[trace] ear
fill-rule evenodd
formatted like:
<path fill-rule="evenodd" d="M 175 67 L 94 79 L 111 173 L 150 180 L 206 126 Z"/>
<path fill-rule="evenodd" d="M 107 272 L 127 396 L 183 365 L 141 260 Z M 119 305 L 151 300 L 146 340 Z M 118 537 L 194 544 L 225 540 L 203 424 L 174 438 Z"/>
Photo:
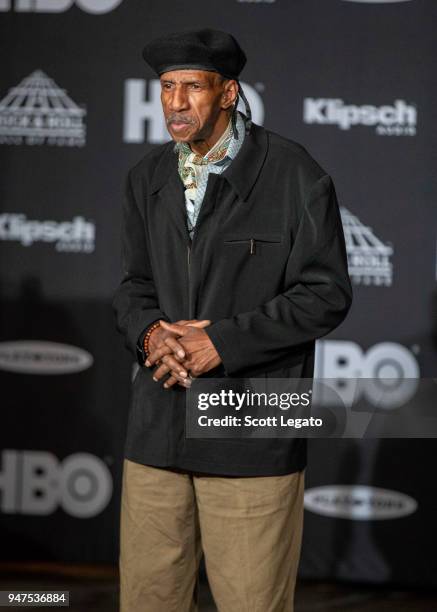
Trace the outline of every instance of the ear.
<path fill-rule="evenodd" d="M 236 100 L 238 93 L 238 88 L 237 81 L 229 79 L 225 81 L 222 96 L 222 109 L 228 109 L 233 106 Z"/>

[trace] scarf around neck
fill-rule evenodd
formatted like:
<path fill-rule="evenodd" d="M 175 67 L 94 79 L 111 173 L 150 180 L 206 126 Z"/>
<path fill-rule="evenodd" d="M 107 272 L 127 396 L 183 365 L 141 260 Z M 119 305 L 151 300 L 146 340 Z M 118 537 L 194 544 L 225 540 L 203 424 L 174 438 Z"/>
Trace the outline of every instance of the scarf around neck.
<path fill-rule="evenodd" d="M 245 135 L 245 123 L 241 113 L 237 112 L 236 126 L 237 130 L 237 138 L 234 134 L 231 118 L 221 137 L 205 155 L 198 154 L 192 151 L 188 143 L 182 142 L 176 144 L 174 149 L 178 154 L 178 168 L 180 177 L 184 185 L 187 214 L 187 223 L 189 232 L 192 237 L 205 192 L 209 173 L 221 174 L 229 165 L 238 152 L 243 142 Z"/>

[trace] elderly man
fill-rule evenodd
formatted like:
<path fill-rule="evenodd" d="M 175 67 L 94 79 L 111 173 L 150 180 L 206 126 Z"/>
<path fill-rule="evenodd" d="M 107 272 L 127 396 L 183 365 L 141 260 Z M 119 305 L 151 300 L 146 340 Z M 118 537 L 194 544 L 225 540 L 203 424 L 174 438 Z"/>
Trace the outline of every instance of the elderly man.
<path fill-rule="evenodd" d="M 197 609 L 198 569 L 202 551 L 213 596 L 219 612 L 291 612 L 302 533 L 304 471 L 306 464 L 305 439 L 196 439 L 185 436 L 185 403 L 187 388 L 195 377 L 313 378 L 315 340 L 333 330 L 346 317 L 352 297 L 339 209 L 332 180 L 301 145 L 254 124 L 238 78 L 247 58 L 232 35 L 212 30 L 171 34 L 147 44 L 142 56 L 160 77 L 162 106 L 171 141 L 148 152 L 128 173 L 122 228 L 124 276 L 114 298 L 118 327 L 141 366 L 134 380 L 124 457 L 120 538 L 121 612 L 191 612 Z M 236 110 L 239 95 L 247 105 L 245 114 Z"/>

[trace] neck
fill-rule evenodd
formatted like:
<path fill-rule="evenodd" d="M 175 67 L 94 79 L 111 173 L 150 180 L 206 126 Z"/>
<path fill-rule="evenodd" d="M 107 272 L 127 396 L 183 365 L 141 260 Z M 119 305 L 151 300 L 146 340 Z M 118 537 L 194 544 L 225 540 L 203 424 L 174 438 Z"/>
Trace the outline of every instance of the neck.
<path fill-rule="evenodd" d="M 192 151 L 203 156 L 214 146 L 221 137 L 225 131 L 229 123 L 231 115 L 225 113 L 221 113 L 211 133 L 207 138 L 197 139 L 188 143 Z"/>

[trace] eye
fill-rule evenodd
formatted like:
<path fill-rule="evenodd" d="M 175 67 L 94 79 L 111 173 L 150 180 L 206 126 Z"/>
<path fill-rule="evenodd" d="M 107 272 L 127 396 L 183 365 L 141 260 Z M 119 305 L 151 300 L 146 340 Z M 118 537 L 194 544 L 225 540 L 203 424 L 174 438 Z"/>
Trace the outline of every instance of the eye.
<path fill-rule="evenodd" d="M 172 84 L 167 82 L 168 83 L 163 83 L 162 85 L 162 89 L 166 90 L 170 90 L 172 88 Z"/>
<path fill-rule="evenodd" d="M 198 83 L 192 83 L 191 85 L 190 83 L 190 88 L 196 90 L 200 90 L 201 88 L 200 84 Z"/>

